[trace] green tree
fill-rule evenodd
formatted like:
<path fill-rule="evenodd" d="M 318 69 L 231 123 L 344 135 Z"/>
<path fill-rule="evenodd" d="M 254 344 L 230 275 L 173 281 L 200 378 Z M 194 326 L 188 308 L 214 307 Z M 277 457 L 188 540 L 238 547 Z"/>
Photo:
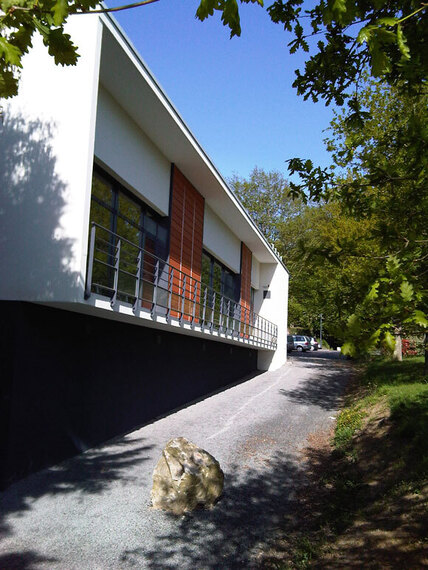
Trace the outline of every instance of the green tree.
<path fill-rule="evenodd" d="M 277 246 L 284 258 L 291 275 L 290 284 L 289 324 L 300 327 L 315 334 L 319 327 L 319 315 L 323 314 L 325 335 L 332 344 L 342 344 L 348 319 L 367 290 L 368 283 L 376 277 L 380 262 L 378 241 L 372 233 L 373 222 L 369 220 L 358 220 L 349 216 L 338 201 L 320 205 L 308 205 L 296 217 L 283 220 L 280 226 L 280 236 Z"/>
<path fill-rule="evenodd" d="M 290 197 L 289 192 L 290 188 L 288 182 L 280 172 L 276 171 L 266 172 L 262 169 L 255 167 L 251 173 L 248 180 L 237 175 L 232 176 L 228 181 L 230 186 L 239 198 L 261 231 L 270 242 L 275 245 L 279 237 L 279 227 L 282 220 L 296 215 L 303 206 L 303 202 L 299 199 L 295 200 Z"/>
<path fill-rule="evenodd" d="M 378 239 L 371 232 L 373 221 L 357 219 L 347 216 L 338 202 L 320 205 L 306 204 L 300 199 L 290 197 L 288 181 L 277 171 L 268 172 L 256 167 L 247 180 L 235 175 L 229 182 L 265 236 L 278 249 L 291 273 L 289 303 L 289 323 L 315 335 L 318 331 L 320 313 L 324 315 L 324 328 L 331 341 L 342 343 L 347 321 L 358 302 L 366 293 L 368 283 L 376 277 L 379 260 L 373 259 L 379 251 Z"/>
<path fill-rule="evenodd" d="M 332 125 L 333 136 L 327 141 L 335 165 L 346 170 L 346 176 L 337 177 L 334 186 L 327 191 L 340 200 L 349 213 L 360 218 L 370 219 L 374 222 L 373 233 L 378 237 L 384 259 L 380 273 L 370 289 L 372 293 L 363 303 L 372 318 L 365 317 L 362 333 L 367 334 L 368 326 L 381 338 L 392 331 L 400 343 L 400 331 L 404 331 L 413 325 L 424 327 L 428 324 L 426 317 L 428 310 L 428 273 L 426 269 L 428 257 L 428 228 L 426 222 L 426 214 L 428 210 L 428 130 L 428 98 L 424 90 L 417 96 L 407 94 L 397 87 L 386 88 L 378 83 L 371 81 L 361 90 L 360 101 L 367 114 L 366 120 L 358 127 L 350 122 L 344 113 L 338 114 Z"/>

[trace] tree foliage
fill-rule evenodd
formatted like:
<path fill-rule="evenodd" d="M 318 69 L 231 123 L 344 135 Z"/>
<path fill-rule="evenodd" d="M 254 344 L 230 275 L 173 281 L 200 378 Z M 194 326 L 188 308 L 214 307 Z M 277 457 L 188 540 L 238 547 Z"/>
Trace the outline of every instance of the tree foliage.
<path fill-rule="evenodd" d="M 350 353 L 364 348 L 365 338 L 370 345 L 383 339 L 387 346 L 392 331 L 396 333 L 411 324 L 421 327 L 426 326 L 428 288 L 427 281 L 428 242 L 426 216 L 428 209 L 428 139 L 427 121 L 428 19 L 426 15 L 428 4 L 419 0 L 322 0 L 306 9 L 303 0 L 276 0 L 268 9 L 272 21 L 283 25 L 290 38 L 290 54 L 300 49 L 308 53 L 304 69 L 296 71 L 294 85 L 298 94 L 315 102 L 321 99 L 328 105 L 333 102 L 340 107 L 347 101 L 347 109 L 338 114 L 332 125 L 333 136 L 326 142 L 334 160 L 330 168 L 320 168 L 310 160 L 297 158 L 288 159 L 290 174 L 299 174 L 301 183 L 290 183 L 291 193 L 305 200 L 338 202 L 344 213 L 358 221 L 370 221 L 370 233 L 380 249 L 375 273 L 368 271 L 371 281 L 366 282 L 367 292 L 357 300 L 344 328 L 349 341 L 345 348 Z M 341 255 L 342 262 L 347 258 L 344 250 Z M 377 84 L 368 80 L 378 78 Z M 296 307 L 296 298 L 290 305 Z"/>
<path fill-rule="evenodd" d="M 301 49 L 309 54 L 303 71 L 297 70 L 294 84 L 298 93 L 306 99 L 310 98 L 315 102 L 322 98 L 328 105 L 333 101 L 340 106 L 352 94 L 353 87 L 357 85 L 362 72 L 370 66 L 372 76 L 384 78 L 391 85 L 399 81 L 409 87 L 416 87 L 426 80 L 428 67 L 428 21 L 426 17 L 427 3 L 417 0 L 321 0 L 307 7 L 303 0 L 276 0 L 267 9 L 272 21 L 283 26 L 290 38 L 289 47 L 292 54 Z M 237 0 L 201 0 L 196 16 L 202 20 L 217 11 L 221 13 L 224 24 L 229 26 L 232 36 L 241 34 L 239 13 Z M 240 0 L 246 2 L 251 1 L 263 5 L 260 0 Z M 359 113 L 354 104 L 354 112 Z"/>
<path fill-rule="evenodd" d="M 294 200 L 289 196 L 289 186 L 288 182 L 280 172 L 274 171 L 266 172 L 262 169 L 255 167 L 251 173 L 248 180 L 236 175 L 232 176 L 228 181 L 231 187 L 240 199 L 256 224 L 269 241 L 275 245 L 279 238 L 279 230 L 282 220 L 295 216 L 303 206 L 303 202 L 300 199 Z"/>
<path fill-rule="evenodd" d="M 319 329 L 319 315 L 323 314 L 324 326 L 324 334 L 332 344 L 342 344 L 348 319 L 364 296 L 369 282 L 376 278 L 381 264 L 379 242 L 372 232 L 373 224 L 372 220 L 361 220 L 348 216 L 339 202 L 306 205 L 298 215 L 292 219 L 284 219 L 280 226 L 280 236 L 277 246 L 290 270 L 289 311 L 289 323 L 315 335 Z"/>
<path fill-rule="evenodd" d="M 22 67 L 22 59 L 32 46 L 33 37 L 35 33 L 39 33 L 42 37 L 49 54 L 54 58 L 55 64 L 64 65 L 75 65 L 79 57 L 77 47 L 73 44 L 71 36 L 65 32 L 64 27 L 69 16 L 76 14 L 84 14 L 100 5 L 100 0 L 36 0 L 0 0 L 0 98 L 7 98 L 16 95 L 18 91 L 19 71 Z M 102 8 L 98 11 L 104 12 L 130 8 L 151 3 L 157 0 L 144 0 L 144 1 L 112 9 Z"/>

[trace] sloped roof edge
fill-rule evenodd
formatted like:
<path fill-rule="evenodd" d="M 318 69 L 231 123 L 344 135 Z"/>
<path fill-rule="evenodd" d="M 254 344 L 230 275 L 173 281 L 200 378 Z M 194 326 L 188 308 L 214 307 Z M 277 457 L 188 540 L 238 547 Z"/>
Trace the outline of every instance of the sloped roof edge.
<path fill-rule="evenodd" d="M 118 100 L 138 123 L 154 136 L 154 141 L 169 160 L 174 163 L 204 196 L 209 206 L 231 226 L 231 222 L 238 238 L 245 242 L 261 262 L 276 262 L 281 264 L 288 273 L 287 268 L 270 243 L 268 242 L 234 193 L 229 187 L 212 160 L 198 141 L 139 53 L 114 17 L 109 13 L 102 13 L 99 18 L 112 37 L 103 37 L 104 50 L 114 49 L 116 57 L 104 56 L 108 65 L 101 62 L 100 79 Z M 114 80 L 114 66 L 116 62 L 118 72 L 125 73 L 124 68 L 127 60 L 117 61 L 120 54 L 111 41 L 113 37 L 149 89 L 146 94 L 153 93 L 152 104 L 158 103 L 156 113 L 138 117 L 138 101 L 141 101 L 141 93 L 131 80 L 127 86 L 126 95 L 120 82 Z M 172 139 L 169 143 L 165 139 L 165 132 Z M 181 145 L 173 144 L 180 139 Z M 178 129 L 173 128 L 174 122 Z M 154 121 L 151 125 L 146 122 Z M 179 152 L 180 145 L 183 150 Z"/>

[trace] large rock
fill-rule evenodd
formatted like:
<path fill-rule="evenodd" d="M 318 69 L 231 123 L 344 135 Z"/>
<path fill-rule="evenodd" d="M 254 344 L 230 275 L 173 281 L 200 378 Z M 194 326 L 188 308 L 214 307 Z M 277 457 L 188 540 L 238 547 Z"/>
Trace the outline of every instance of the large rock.
<path fill-rule="evenodd" d="M 217 460 L 207 452 L 182 437 L 178 437 L 169 441 L 163 451 L 160 459 L 153 473 L 153 485 L 151 495 L 152 506 L 157 509 L 166 510 L 178 514 L 193 510 L 199 507 L 211 508 L 221 494 L 223 489 L 224 475 Z"/>

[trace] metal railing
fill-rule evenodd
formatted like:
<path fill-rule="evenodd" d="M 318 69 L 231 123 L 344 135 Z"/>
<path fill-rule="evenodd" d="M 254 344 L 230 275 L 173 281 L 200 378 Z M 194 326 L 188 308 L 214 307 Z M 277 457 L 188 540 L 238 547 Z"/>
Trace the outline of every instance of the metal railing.
<path fill-rule="evenodd" d="M 197 325 L 201 329 L 222 334 L 261 348 L 275 349 L 277 345 L 277 326 L 253 311 L 247 306 L 230 299 L 158 257 L 155 253 L 141 247 L 92 221 L 90 232 L 88 266 L 85 293 L 85 298 L 89 298 L 93 292 L 110 298 L 112 308 L 119 301 L 130 303 L 134 312 L 147 311 L 153 319 L 159 316 L 164 316 L 168 322 L 172 319 L 177 319 L 181 323 L 187 323 L 194 329 Z"/>

